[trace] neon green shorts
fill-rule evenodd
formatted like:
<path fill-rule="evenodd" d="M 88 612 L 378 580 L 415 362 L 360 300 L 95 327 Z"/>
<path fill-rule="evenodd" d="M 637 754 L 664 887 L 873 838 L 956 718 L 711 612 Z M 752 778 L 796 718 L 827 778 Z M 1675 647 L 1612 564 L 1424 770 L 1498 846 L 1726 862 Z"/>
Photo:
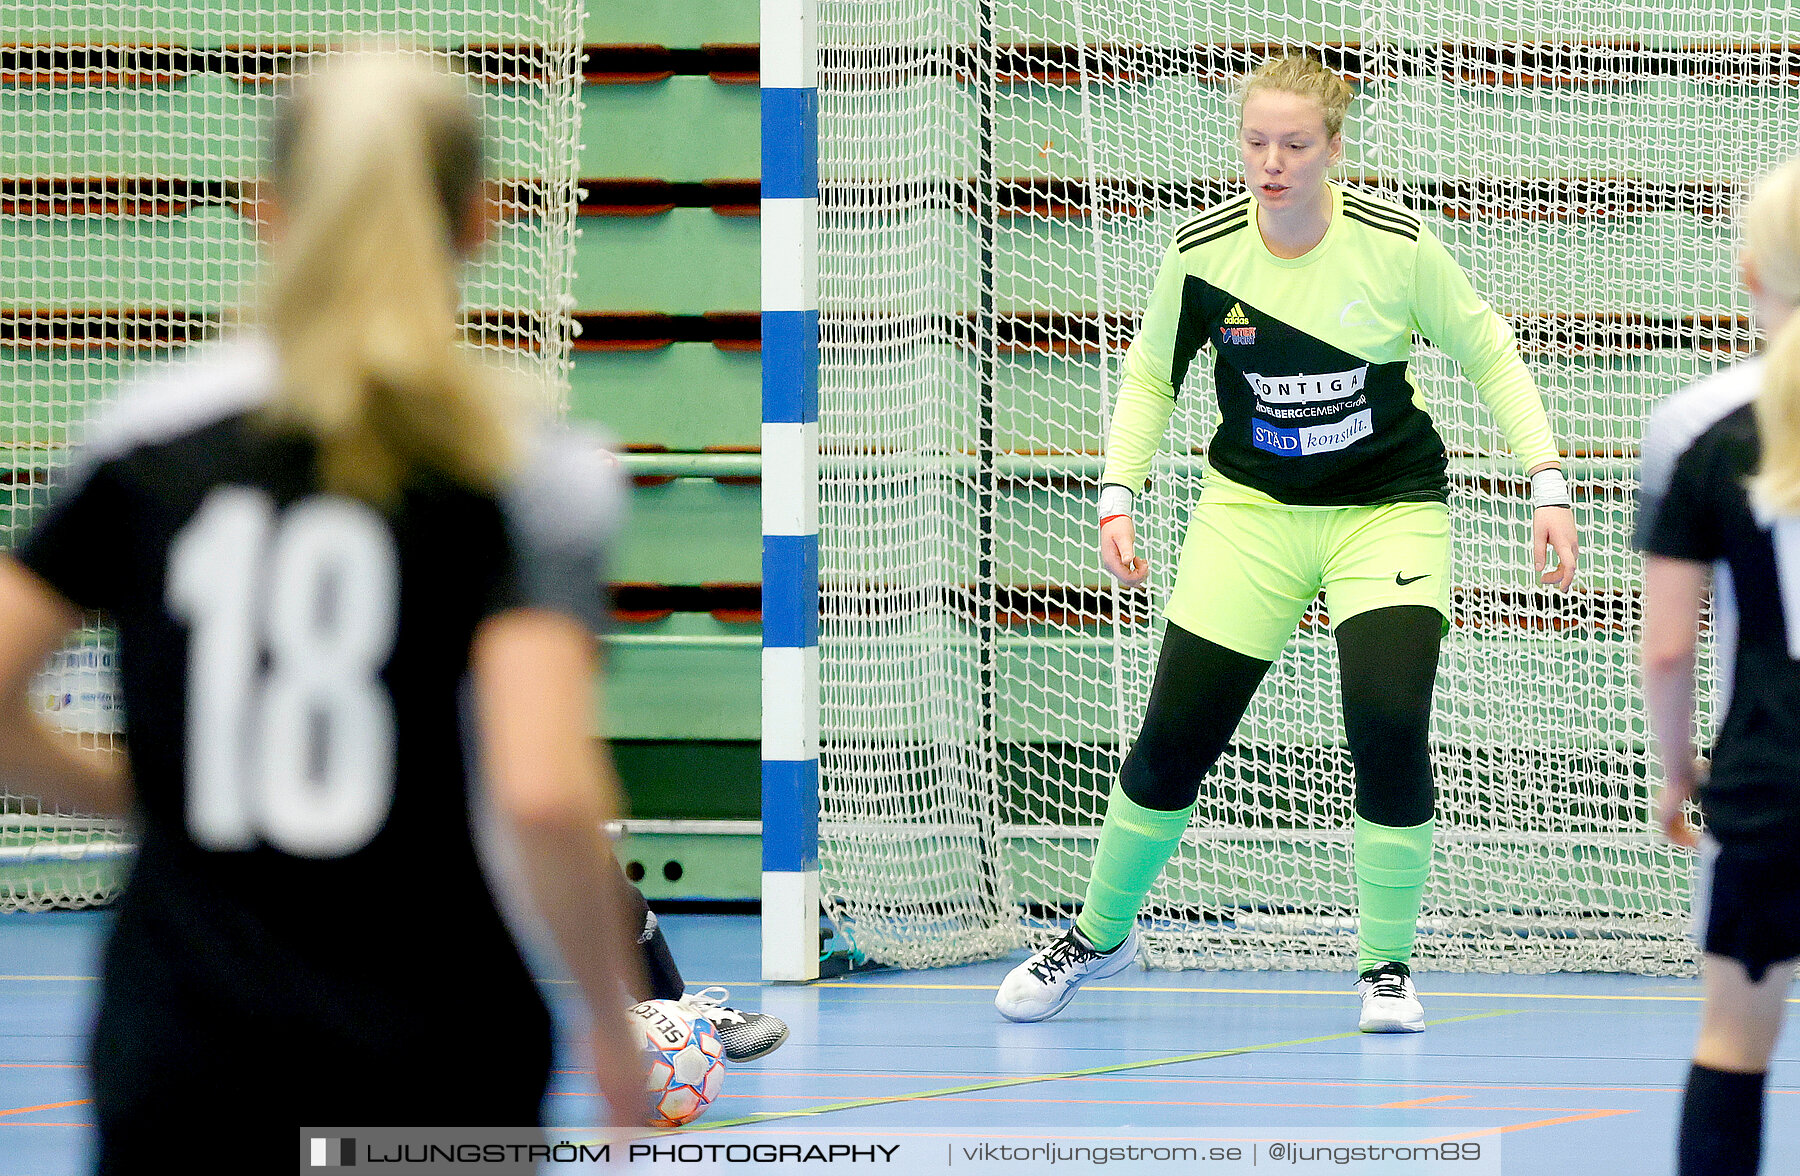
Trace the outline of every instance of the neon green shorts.
<path fill-rule="evenodd" d="M 1272 661 L 1282 652 L 1302 615 L 1322 589 L 1332 625 L 1364 612 L 1397 605 L 1422 605 L 1436 608 L 1449 623 L 1450 612 L 1448 507 L 1437 502 L 1410 502 L 1368 506 L 1299 509 L 1250 503 L 1208 502 L 1203 497 L 1191 516 L 1173 589 L 1163 611 L 1166 618 L 1186 631 L 1251 657 Z"/>

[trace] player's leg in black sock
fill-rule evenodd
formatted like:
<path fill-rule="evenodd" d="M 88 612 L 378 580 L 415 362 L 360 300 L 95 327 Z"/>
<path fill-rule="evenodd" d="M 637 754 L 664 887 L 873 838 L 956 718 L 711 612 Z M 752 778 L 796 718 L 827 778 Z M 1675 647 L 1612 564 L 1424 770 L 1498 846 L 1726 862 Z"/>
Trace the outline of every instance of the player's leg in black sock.
<path fill-rule="evenodd" d="M 764 1057 L 784 1042 L 788 1034 L 787 1024 L 775 1016 L 730 1008 L 719 1003 L 729 995 L 724 988 L 713 987 L 686 998 L 685 983 L 657 919 L 642 893 L 620 873 L 621 882 L 629 888 L 640 930 L 638 939 L 644 974 L 651 992 L 646 996 L 634 993 L 639 999 L 657 999 L 681 1002 L 690 1015 L 707 1015 L 725 1048 L 728 1061 L 743 1062 Z"/>
<path fill-rule="evenodd" d="M 656 916 L 649 908 L 641 891 L 620 873 L 621 882 L 630 892 L 628 899 L 635 911 L 635 921 L 644 974 L 650 989 L 648 995 L 633 993 L 639 999 L 680 1000 L 684 993 L 685 984 Z"/>
<path fill-rule="evenodd" d="M 1767 1068 L 1784 1021 L 1787 995 L 1796 969 L 1792 959 L 1752 967 L 1718 951 L 1727 941 L 1758 960 L 1758 944 L 1768 942 L 1754 927 L 1767 912 L 1758 909 L 1763 896 L 1778 897 L 1778 888 L 1752 872 L 1752 886 L 1744 887 L 1728 846 L 1715 864 L 1706 950 L 1702 963 L 1705 998 L 1698 1040 L 1683 1100 L 1677 1144 L 1678 1176 L 1751 1176 L 1758 1171 L 1764 1116 L 1764 1090 Z M 1778 929 L 1784 946 L 1792 941 L 1785 926 Z"/>
<path fill-rule="evenodd" d="M 1203 777 L 1220 756 L 1270 663 L 1228 649 L 1171 623 L 1167 626 L 1145 720 L 1108 802 L 1081 911 L 1071 934 L 1012 971 L 996 995 L 996 1008 L 1014 1021 L 1039 1021 L 1061 1010 L 1085 980 L 1111 975 L 1130 963 L 1131 953 L 1126 951 L 1143 899 L 1182 838 Z"/>
<path fill-rule="evenodd" d="M 1694 1063 L 1691 1067 L 1681 1108 L 1678 1142 L 1678 1176 L 1755 1176 L 1760 1162 L 1766 1072 L 1740 1073 L 1717 1069 Z"/>
<path fill-rule="evenodd" d="M 1109 798 L 1077 929 L 1088 942 L 1106 952 L 1122 943 L 1132 930 L 1144 897 L 1176 847 L 1186 827 L 1203 777 L 1220 756 L 1270 663 L 1230 650 L 1171 624 L 1167 627 L 1145 720 L 1122 769 L 1119 783 Z"/>

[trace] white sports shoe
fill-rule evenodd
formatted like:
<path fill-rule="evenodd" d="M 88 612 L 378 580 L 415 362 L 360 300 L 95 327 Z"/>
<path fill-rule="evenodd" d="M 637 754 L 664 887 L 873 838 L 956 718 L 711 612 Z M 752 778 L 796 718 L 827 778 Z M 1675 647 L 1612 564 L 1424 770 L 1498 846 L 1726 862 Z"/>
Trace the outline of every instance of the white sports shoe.
<path fill-rule="evenodd" d="M 1007 975 L 995 996 L 995 1007 L 1004 1017 L 1017 1022 L 1035 1022 L 1050 1018 L 1067 1005 L 1083 982 L 1116 975 L 1136 958 L 1137 938 L 1135 927 L 1123 942 L 1109 952 L 1099 952 L 1073 927 L 1061 938 L 1037 952 Z"/>
<path fill-rule="evenodd" d="M 722 1004 L 729 996 L 728 990 L 720 986 L 713 986 L 682 997 L 678 1005 L 691 1016 L 702 1016 L 711 1022 L 729 1061 L 736 1064 L 756 1060 L 770 1054 L 786 1040 L 789 1031 L 786 1023 L 773 1015 L 739 1010 Z"/>
<path fill-rule="evenodd" d="M 1360 1031 L 1367 1033 L 1422 1032 L 1425 1028 L 1424 1015 L 1407 964 L 1391 962 L 1378 965 L 1361 973 L 1357 983 L 1357 989 L 1361 998 Z"/>

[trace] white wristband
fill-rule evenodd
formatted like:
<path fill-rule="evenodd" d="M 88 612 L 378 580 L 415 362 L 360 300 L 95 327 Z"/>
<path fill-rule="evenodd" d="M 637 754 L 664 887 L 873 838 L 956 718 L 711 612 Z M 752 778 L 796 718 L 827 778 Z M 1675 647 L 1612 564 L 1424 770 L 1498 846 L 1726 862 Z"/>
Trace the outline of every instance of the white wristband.
<path fill-rule="evenodd" d="M 1534 509 L 1553 506 L 1571 507 L 1571 500 L 1566 479 L 1562 471 L 1554 466 L 1540 470 L 1531 476 L 1531 499 Z"/>
<path fill-rule="evenodd" d="M 1135 495 L 1129 488 L 1122 485 L 1109 483 L 1102 486 L 1099 496 L 1099 518 L 1104 519 L 1114 515 L 1131 516 Z"/>

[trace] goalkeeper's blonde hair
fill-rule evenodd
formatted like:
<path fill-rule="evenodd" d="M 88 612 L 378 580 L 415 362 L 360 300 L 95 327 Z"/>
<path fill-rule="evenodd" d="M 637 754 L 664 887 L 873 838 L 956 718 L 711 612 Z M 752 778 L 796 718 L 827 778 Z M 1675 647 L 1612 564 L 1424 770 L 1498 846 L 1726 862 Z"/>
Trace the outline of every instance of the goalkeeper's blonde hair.
<path fill-rule="evenodd" d="M 1762 511 L 1774 514 L 1800 514 L 1800 313 L 1797 309 L 1767 343 L 1761 389 L 1754 405 L 1762 452 L 1759 472 L 1750 479 L 1751 496 Z M 1771 172 L 1757 185 L 1744 215 L 1745 257 L 1768 298 L 1800 309 L 1800 159 L 1794 159 Z"/>
<path fill-rule="evenodd" d="M 479 489 L 494 489 L 516 454 L 511 421 L 492 383 L 460 346 L 459 270 L 479 236 L 478 203 L 483 191 L 481 127 L 467 84 L 417 53 L 344 53 L 301 82 L 281 105 L 273 126 L 270 166 L 281 219 L 271 245 L 260 316 L 279 357 L 280 388 L 267 414 L 274 425 L 310 435 L 318 443 L 320 480 L 327 490 L 390 507 L 408 480 L 426 469 Z"/>
<path fill-rule="evenodd" d="M 1243 107 L 1251 95 L 1261 89 L 1293 94 L 1313 99 L 1320 106 L 1328 136 L 1340 135 L 1353 92 L 1348 82 L 1311 54 L 1290 52 L 1266 61 L 1249 74 L 1241 86 L 1238 105 L 1241 119 Z"/>

